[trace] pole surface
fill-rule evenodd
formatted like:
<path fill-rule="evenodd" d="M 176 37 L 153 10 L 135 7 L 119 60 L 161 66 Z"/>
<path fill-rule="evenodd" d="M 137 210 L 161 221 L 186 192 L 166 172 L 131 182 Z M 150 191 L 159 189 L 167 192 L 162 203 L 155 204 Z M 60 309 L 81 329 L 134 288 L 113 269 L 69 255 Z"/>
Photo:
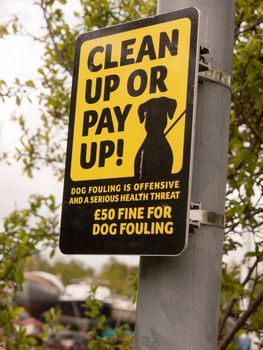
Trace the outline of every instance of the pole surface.
<path fill-rule="evenodd" d="M 190 236 L 188 248 L 179 257 L 141 257 L 140 264 L 139 286 L 135 335 L 135 350 L 213 350 L 217 349 L 219 299 L 222 255 L 223 229 L 203 225 Z M 192 202 L 201 202 L 204 209 L 222 214 L 224 213 L 228 142 L 229 116 L 231 93 L 229 88 L 210 81 L 205 81 L 203 86 L 198 88 L 197 111 L 194 150 L 192 193 Z M 159 14 L 194 6 L 201 10 L 200 27 L 200 45 L 209 47 L 213 59 L 211 63 L 212 67 L 231 74 L 231 68 L 233 44 L 234 14 L 234 0 L 159 0 L 158 9 Z"/>

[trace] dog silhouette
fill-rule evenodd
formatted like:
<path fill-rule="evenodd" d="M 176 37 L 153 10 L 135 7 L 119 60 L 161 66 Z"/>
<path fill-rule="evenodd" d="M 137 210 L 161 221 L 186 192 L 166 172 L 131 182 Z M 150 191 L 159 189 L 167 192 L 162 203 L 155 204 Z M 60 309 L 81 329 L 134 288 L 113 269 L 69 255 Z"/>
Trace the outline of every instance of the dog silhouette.
<path fill-rule="evenodd" d="M 173 152 L 165 136 L 164 131 L 167 125 L 167 117 L 172 119 L 177 106 L 176 100 L 165 97 L 159 98 L 152 98 L 139 106 L 138 111 L 139 119 L 142 124 L 145 120 L 145 129 L 147 133 L 146 137 L 136 155 L 134 165 L 134 175 L 138 180 L 159 179 L 168 177 L 171 173 L 173 162 Z"/>

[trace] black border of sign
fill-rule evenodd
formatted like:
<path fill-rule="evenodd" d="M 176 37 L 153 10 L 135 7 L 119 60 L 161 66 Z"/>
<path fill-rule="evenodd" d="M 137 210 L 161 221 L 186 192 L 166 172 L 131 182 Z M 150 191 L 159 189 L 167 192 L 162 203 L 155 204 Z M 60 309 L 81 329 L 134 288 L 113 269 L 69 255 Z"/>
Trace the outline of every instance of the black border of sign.
<path fill-rule="evenodd" d="M 181 254 L 187 246 L 188 239 L 190 200 L 191 196 L 192 166 L 194 138 L 195 116 L 198 65 L 199 47 L 199 17 L 200 13 L 197 8 L 191 7 L 182 10 L 154 16 L 130 22 L 85 33 L 78 37 L 76 43 L 72 85 L 68 134 L 68 142 L 67 147 L 63 197 L 60 240 L 60 250 L 66 254 L 110 254 L 141 255 L 170 255 L 172 256 Z M 183 170 L 179 173 L 183 179 L 187 178 L 187 194 L 185 231 L 181 246 L 179 250 L 174 252 L 169 251 L 165 252 L 159 252 L 155 250 L 146 252 L 136 249 L 132 252 L 123 250 L 123 246 L 120 251 L 108 249 L 107 241 L 104 248 L 96 248 L 92 250 L 83 249 L 82 243 L 74 239 L 75 233 L 71 232 L 67 226 L 70 220 L 74 220 L 74 215 L 78 215 L 76 210 L 69 206 L 66 199 L 68 192 L 72 185 L 81 187 L 87 181 L 92 182 L 92 180 L 78 181 L 72 181 L 70 177 L 71 158 L 72 152 L 75 112 L 79 70 L 80 50 L 83 42 L 101 37 L 112 35 L 127 31 L 171 21 L 188 17 L 191 21 L 190 50 L 187 92 L 187 107 L 186 111 L 187 117 L 187 124 L 190 128 L 186 126 L 185 131 L 185 140 L 184 149 L 189 150 L 184 153 L 184 161 Z M 66 219 L 66 216 L 70 216 L 70 218 Z"/>

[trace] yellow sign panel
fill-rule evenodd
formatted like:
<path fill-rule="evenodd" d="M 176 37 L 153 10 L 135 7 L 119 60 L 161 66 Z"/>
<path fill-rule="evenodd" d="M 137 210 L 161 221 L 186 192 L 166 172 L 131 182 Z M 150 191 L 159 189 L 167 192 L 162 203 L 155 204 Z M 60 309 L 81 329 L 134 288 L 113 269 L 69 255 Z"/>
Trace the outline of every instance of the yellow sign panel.
<path fill-rule="evenodd" d="M 197 9 L 190 8 L 174 12 L 95 31 L 81 35 L 77 40 L 74 67 L 65 176 L 61 224 L 60 247 L 62 252 L 70 254 L 127 254 L 150 255 L 178 255 L 186 248 L 188 236 L 191 180 L 191 158 L 193 151 L 194 108 L 197 82 L 198 32 L 199 13 Z"/>
<path fill-rule="evenodd" d="M 155 123 L 151 115 L 147 115 L 147 120 L 140 115 L 140 109 L 146 108 L 141 113 L 147 113 L 147 108 L 161 109 L 163 114 L 163 125 L 159 128 L 157 137 L 164 138 L 165 134 L 186 109 L 190 44 L 191 22 L 187 17 L 168 22 L 92 39 L 84 41 L 80 47 L 79 68 L 77 82 L 77 91 L 70 176 L 73 181 L 80 181 L 84 180 L 132 177 L 136 175 L 136 162 L 141 163 L 138 159 L 141 146 L 146 138 L 152 136 L 146 131 L 147 122 Z M 185 117 L 185 113 L 180 120 L 170 131 L 165 138 L 168 143 L 168 149 L 173 151 L 171 174 L 181 171 L 183 159 Z M 169 116 L 169 108 L 173 109 Z"/>

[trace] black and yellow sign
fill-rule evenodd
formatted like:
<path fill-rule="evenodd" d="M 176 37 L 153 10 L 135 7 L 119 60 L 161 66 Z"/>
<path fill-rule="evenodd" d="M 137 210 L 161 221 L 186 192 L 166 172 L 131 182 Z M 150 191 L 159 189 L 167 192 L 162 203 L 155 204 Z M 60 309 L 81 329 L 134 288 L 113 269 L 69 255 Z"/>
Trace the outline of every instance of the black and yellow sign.
<path fill-rule="evenodd" d="M 153 17 L 83 34 L 77 40 L 76 47 L 65 176 L 60 245 L 62 252 L 72 254 L 128 254 L 151 255 L 179 255 L 187 245 L 190 189 L 192 143 L 198 43 L 198 9 L 188 9 Z"/>

